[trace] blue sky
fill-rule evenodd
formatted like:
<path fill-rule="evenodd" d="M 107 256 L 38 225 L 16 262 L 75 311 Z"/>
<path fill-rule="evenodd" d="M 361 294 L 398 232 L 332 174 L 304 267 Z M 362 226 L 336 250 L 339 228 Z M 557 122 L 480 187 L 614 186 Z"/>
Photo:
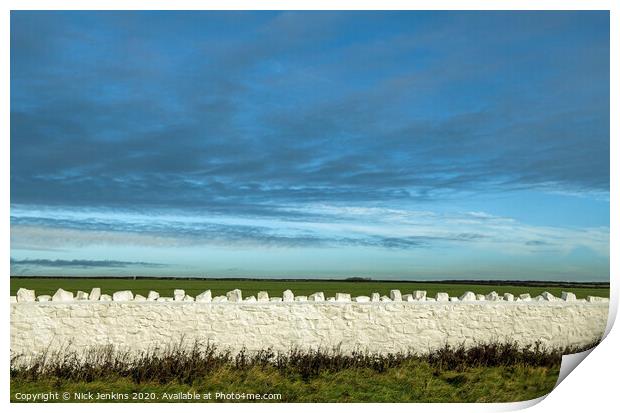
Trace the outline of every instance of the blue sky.
<path fill-rule="evenodd" d="M 386 279 L 516 279 L 600 281 L 609 279 L 609 14 L 603 12 L 18 12 L 11 13 L 11 270 L 13 274 L 120 275 L 168 275 L 342 278 L 355 275 Z"/>

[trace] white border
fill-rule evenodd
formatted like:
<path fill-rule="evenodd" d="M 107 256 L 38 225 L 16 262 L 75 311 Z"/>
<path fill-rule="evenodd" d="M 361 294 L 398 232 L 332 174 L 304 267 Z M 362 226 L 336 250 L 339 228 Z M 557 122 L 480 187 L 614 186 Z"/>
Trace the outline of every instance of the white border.
<path fill-rule="evenodd" d="M 137 9 L 186 10 L 212 9 L 217 10 L 253 10 L 257 9 L 286 10 L 346 10 L 350 9 L 419 10 L 611 10 L 611 96 L 610 155 L 611 159 L 610 204 L 610 251 L 620 251 L 618 239 L 618 212 L 620 205 L 617 188 L 620 183 L 620 168 L 616 162 L 619 150 L 618 105 L 618 76 L 620 69 L 618 58 L 620 45 L 618 37 L 620 2 L 608 0 L 512 0 L 492 1 L 438 0 L 434 1 L 412 0 L 408 1 L 396 0 L 371 1 L 365 0 L 303 0 L 289 1 L 277 0 L 265 1 L 233 0 L 222 2 L 181 0 L 171 1 L 154 0 L 148 1 L 125 0 L 121 2 L 94 0 L 89 1 L 63 0 L 53 2 L 38 0 L 2 1 L 3 12 L 0 25 L 2 34 L 2 90 L 4 95 L 1 101 L 4 150 L 0 151 L 2 168 L 1 205 L 2 245 L 5 272 L 2 295 L 8 297 L 10 266 L 10 175 L 9 171 L 10 153 L 9 127 L 10 117 L 10 10 L 68 10 L 72 9 L 93 10 L 132 10 Z M 307 404 L 272 404 L 221 404 L 206 406 L 199 404 L 185 404 L 181 409 L 195 411 L 214 409 L 221 411 L 250 410 L 260 412 L 283 412 L 294 408 L 301 411 L 323 409 L 367 411 L 385 408 L 396 411 L 428 411 L 432 412 L 469 411 L 508 411 L 526 407 L 541 402 L 530 410 L 545 412 L 554 411 L 607 411 L 617 403 L 617 389 L 615 373 L 619 363 L 620 335 L 616 329 L 610 331 L 606 339 L 588 356 L 586 360 L 543 400 L 520 403 L 493 404 L 396 404 L 388 406 L 371 404 L 329 404 L 318 406 Z M 38 404 L 9 404 L 9 395 L 9 306 L 5 304 L 2 308 L 2 318 L 5 322 L 0 354 L 4 354 L 1 370 L 5 372 L 1 377 L 4 391 L 1 396 L 6 408 L 18 412 L 30 412 L 36 410 L 55 412 L 61 409 L 69 412 L 96 411 L 107 411 L 114 407 L 103 405 L 68 404 L 64 405 Z M 611 253 L 610 273 L 612 290 L 608 328 L 613 324 L 618 308 L 618 256 Z M 169 412 L 176 405 L 131 405 L 131 410 L 147 410 L 153 412 Z"/>

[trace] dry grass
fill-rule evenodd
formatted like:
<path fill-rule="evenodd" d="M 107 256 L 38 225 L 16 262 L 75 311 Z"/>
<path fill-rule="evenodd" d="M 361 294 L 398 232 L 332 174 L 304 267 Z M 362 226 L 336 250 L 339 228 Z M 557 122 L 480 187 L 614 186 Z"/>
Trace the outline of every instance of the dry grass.
<path fill-rule="evenodd" d="M 133 356 L 128 353 L 116 351 L 111 347 L 94 348 L 85 352 L 72 351 L 67 348 L 43 354 L 24 364 L 22 356 L 14 355 L 11 360 L 11 379 L 32 381 L 48 378 L 87 382 L 117 378 L 129 378 L 133 383 L 156 382 L 162 384 L 174 382 L 188 384 L 225 370 L 235 371 L 239 373 L 247 372 L 257 368 L 273 370 L 283 377 L 300 377 L 303 381 L 328 373 L 334 373 L 350 369 L 366 369 L 379 374 L 409 362 L 426 363 L 436 372 L 453 371 L 457 372 L 472 368 L 487 367 L 542 367 L 551 368 L 559 366 L 562 355 L 582 351 L 597 344 L 580 348 L 549 349 L 539 344 L 522 348 L 513 343 L 487 343 L 468 348 L 447 346 L 431 353 L 422 355 L 407 353 L 382 354 L 356 351 L 348 354 L 337 349 L 307 350 L 293 349 L 285 353 L 275 352 L 270 349 L 254 352 L 243 351 L 234 354 L 226 350 L 220 350 L 213 344 L 196 342 L 188 346 L 182 342 L 161 350 L 148 351 Z"/>

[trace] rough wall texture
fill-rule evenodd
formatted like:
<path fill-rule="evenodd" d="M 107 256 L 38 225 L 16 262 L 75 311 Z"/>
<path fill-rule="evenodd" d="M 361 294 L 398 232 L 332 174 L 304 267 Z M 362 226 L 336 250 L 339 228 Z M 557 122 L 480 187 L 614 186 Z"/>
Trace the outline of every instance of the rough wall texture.
<path fill-rule="evenodd" d="M 252 304 L 246 303 L 144 302 L 84 302 L 11 303 L 11 352 L 28 356 L 39 354 L 49 347 L 56 348 L 70 344 L 75 349 L 111 344 L 125 350 L 140 351 L 177 343 L 183 337 L 186 343 L 195 339 L 204 340 L 236 351 L 245 346 L 248 350 L 271 349 L 285 351 L 294 346 L 309 348 L 340 346 L 343 350 L 362 349 L 384 353 L 409 350 L 424 352 L 446 345 L 473 344 L 482 342 L 514 340 L 523 345 L 539 341 L 549 346 L 586 345 L 601 337 L 605 328 L 608 311 L 608 303 L 558 302 L 501 302 L 443 303 L 387 302 L 373 303 L 297 302 Z"/>

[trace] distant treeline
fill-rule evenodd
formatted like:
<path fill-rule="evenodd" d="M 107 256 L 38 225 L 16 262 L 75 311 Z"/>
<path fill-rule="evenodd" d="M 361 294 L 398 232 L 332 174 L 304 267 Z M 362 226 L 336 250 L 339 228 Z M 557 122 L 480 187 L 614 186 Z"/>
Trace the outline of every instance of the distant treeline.
<path fill-rule="evenodd" d="M 14 275 L 10 278 L 17 279 L 35 278 L 46 279 L 97 279 L 156 280 L 201 280 L 232 281 L 236 280 L 241 281 L 270 281 L 293 282 L 357 282 L 380 283 L 404 283 L 435 284 L 475 284 L 484 285 L 544 287 L 544 286 L 567 287 L 578 287 L 609 288 L 610 282 L 553 281 L 547 280 L 478 280 L 474 279 L 458 280 L 416 280 L 374 279 L 366 277 L 330 278 L 326 279 L 320 278 L 265 278 L 243 277 L 219 277 L 197 276 L 199 277 L 177 276 L 90 276 L 36 275 Z"/>

